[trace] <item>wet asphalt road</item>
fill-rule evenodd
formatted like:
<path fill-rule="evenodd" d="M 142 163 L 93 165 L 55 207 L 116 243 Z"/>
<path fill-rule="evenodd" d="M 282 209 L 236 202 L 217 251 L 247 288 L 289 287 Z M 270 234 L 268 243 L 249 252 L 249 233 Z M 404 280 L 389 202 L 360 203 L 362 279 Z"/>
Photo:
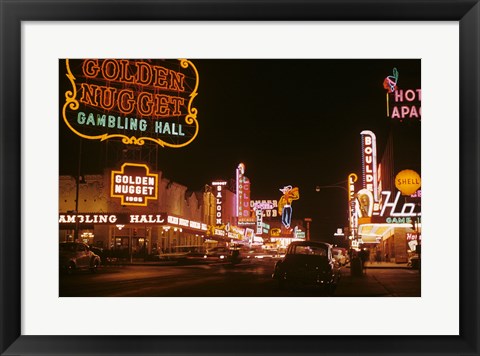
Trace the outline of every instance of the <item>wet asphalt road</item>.
<path fill-rule="evenodd" d="M 317 297 L 328 296 L 323 290 L 314 288 L 303 288 L 280 290 L 275 280 L 271 280 L 275 259 L 262 260 L 248 261 L 235 265 L 214 263 L 210 264 L 180 266 L 148 265 L 103 266 L 94 274 L 87 271 L 78 271 L 71 275 L 59 274 L 59 297 L 66 297 Z M 341 267 L 342 277 L 334 297 L 411 297 L 420 296 L 420 275 L 418 271 L 403 269 L 369 269 L 363 277 L 351 277 L 349 268 Z"/>

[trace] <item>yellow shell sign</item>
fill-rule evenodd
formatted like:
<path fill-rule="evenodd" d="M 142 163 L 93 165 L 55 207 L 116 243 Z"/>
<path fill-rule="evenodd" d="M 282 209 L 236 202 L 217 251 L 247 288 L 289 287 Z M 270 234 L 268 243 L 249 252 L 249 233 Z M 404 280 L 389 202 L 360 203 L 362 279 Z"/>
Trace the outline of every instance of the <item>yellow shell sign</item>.
<path fill-rule="evenodd" d="M 415 193 L 421 186 L 421 180 L 420 175 L 416 172 L 412 170 L 402 170 L 396 175 L 395 180 L 395 185 L 398 190 L 404 195 L 411 195 Z"/>
<path fill-rule="evenodd" d="M 187 145 L 195 139 L 198 133 L 197 109 L 193 105 L 193 101 L 197 95 L 199 80 L 198 71 L 191 61 L 184 59 L 176 60 L 140 59 L 65 59 L 60 61 L 60 68 L 64 73 L 60 80 L 60 89 L 64 94 L 64 101 L 62 109 L 62 116 L 65 123 L 74 133 L 86 139 L 96 140 L 121 139 L 124 144 L 144 145 L 147 141 L 166 147 L 179 148 Z"/>

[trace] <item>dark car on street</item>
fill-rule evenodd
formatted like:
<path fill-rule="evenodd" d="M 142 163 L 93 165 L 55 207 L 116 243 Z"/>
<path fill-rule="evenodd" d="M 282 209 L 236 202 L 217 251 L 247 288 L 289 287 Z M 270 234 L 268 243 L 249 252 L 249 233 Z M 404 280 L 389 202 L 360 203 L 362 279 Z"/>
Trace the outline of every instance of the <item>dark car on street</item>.
<path fill-rule="evenodd" d="M 204 259 L 211 261 L 215 261 L 226 262 L 230 263 L 235 264 L 239 263 L 243 258 L 241 255 L 240 247 L 215 247 L 207 251 L 204 255 Z"/>
<path fill-rule="evenodd" d="M 278 281 L 280 288 L 302 286 L 316 286 L 321 287 L 330 294 L 334 293 L 340 274 L 338 265 L 332 255 L 332 245 L 327 243 L 311 241 L 294 241 L 288 247 L 284 258 L 277 262 L 272 277 Z"/>
<path fill-rule="evenodd" d="M 85 269 L 89 269 L 91 272 L 95 272 L 100 265 L 101 259 L 98 255 L 91 251 L 91 250 L 87 244 L 74 242 L 61 242 L 59 246 L 59 263 L 60 271 L 64 271 L 70 274 L 75 270 Z"/>

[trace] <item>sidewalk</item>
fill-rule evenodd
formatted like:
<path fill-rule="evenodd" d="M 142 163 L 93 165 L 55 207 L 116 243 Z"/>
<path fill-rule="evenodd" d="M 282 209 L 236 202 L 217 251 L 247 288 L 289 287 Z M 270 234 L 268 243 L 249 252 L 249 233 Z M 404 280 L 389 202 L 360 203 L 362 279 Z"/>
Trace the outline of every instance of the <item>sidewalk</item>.
<path fill-rule="evenodd" d="M 352 277 L 348 271 L 348 274 L 342 274 L 337 287 L 334 295 L 338 297 L 379 297 L 383 296 L 386 297 L 391 296 L 391 293 L 381 284 L 372 276 L 365 274 L 361 276 L 356 277 Z"/>
<path fill-rule="evenodd" d="M 350 267 L 350 263 L 341 269 L 341 276 L 334 296 L 341 297 L 387 297 L 398 296 L 398 293 L 406 293 L 402 290 L 398 291 L 390 285 L 385 286 L 385 278 L 382 283 L 378 278 L 379 273 L 382 274 L 381 269 L 400 269 L 411 270 L 412 268 L 406 263 L 376 262 L 367 262 L 365 265 L 365 269 L 361 275 L 352 276 Z"/>
<path fill-rule="evenodd" d="M 372 262 L 368 261 L 370 262 L 366 262 L 364 267 L 368 269 L 371 268 L 386 268 L 386 269 L 390 268 L 411 269 L 411 268 L 407 263 L 403 263 L 383 262 Z M 350 268 L 350 263 L 349 263 L 345 265 L 345 268 Z"/>
<path fill-rule="evenodd" d="M 406 268 L 410 269 L 411 267 L 406 263 L 383 262 L 370 262 L 370 261 L 365 263 L 365 268 Z"/>

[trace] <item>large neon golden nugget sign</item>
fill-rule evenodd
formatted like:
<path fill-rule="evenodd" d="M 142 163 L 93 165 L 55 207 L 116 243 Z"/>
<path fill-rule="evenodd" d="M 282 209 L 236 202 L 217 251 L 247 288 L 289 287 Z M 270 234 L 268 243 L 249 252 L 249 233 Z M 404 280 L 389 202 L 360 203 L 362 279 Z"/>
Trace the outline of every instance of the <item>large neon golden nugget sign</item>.
<path fill-rule="evenodd" d="M 74 133 L 86 139 L 96 140 L 121 139 L 124 144 L 144 145 L 148 140 L 163 147 L 179 148 L 191 144 L 198 134 L 197 109 L 192 106 L 197 93 L 199 82 L 198 72 L 192 62 L 186 59 L 172 60 L 95 59 L 65 59 L 64 64 L 68 84 L 64 91 L 65 99 L 62 110 L 63 121 Z"/>

